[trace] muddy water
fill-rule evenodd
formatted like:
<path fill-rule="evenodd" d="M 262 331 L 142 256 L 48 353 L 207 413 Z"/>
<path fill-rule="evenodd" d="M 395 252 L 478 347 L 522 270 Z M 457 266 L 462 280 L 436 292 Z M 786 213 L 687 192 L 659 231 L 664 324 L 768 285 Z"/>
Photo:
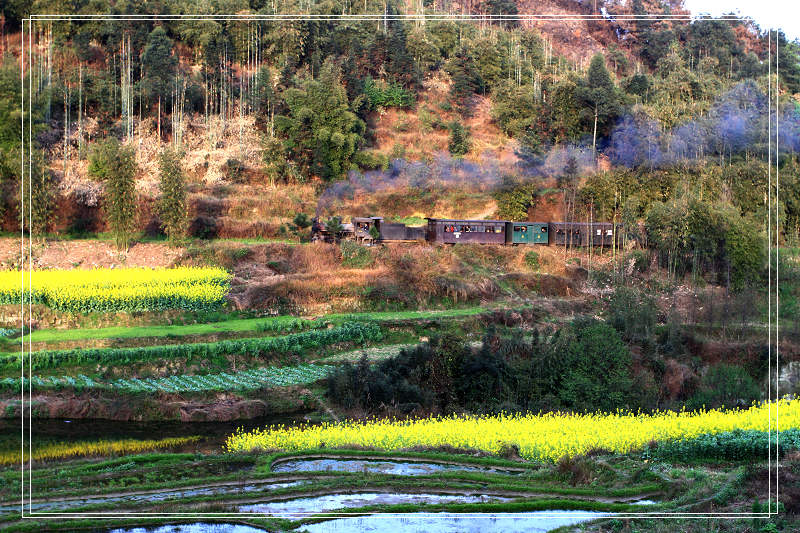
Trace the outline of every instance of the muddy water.
<path fill-rule="evenodd" d="M 556 528 L 577 524 L 599 518 L 611 516 L 613 514 L 582 511 L 547 510 L 523 513 L 498 513 L 482 515 L 447 515 L 439 513 L 418 513 L 407 515 L 380 514 L 358 517 L 337 519 L 304 526 L 299 529 L 312 533 L 362 533 L 392 531 L 406 533 L 543 533 Z"/>
<path fill-rule="evenodd" d="M 511 498 L 480 495 L 436 494 L 406 493 L 374 493 L 367 492 L 355 494 L 335 494 L 273 502 L 244 505 L 238 507 L 238 512 L 253 512 L 280 515 L 295 514 L 322 513 L 340 509 L 362 507 L 372 505 L 415 504 L 430 503 L 473 503 L 509 501 Z"/>
<path fill-rule="evenodd" d="M 520 472 L 473 465 L 462 465 L 431 463 L 412 461 L 407 462 L 395 461 L 358 459 L 300 459 L 281 462 L 274 464 L 271 469 L 274 472 L 327 472 L 331 471 L 364 472 L 413 476 L 420 475 L 426 475 L 438 472 L 449 471 L 469 471 L 489 473 L 519 474 Z"/>

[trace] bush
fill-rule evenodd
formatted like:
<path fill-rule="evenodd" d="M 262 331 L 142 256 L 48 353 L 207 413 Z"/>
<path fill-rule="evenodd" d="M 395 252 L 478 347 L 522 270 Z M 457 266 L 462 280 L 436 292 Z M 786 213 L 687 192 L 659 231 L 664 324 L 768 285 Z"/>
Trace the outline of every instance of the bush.
<path fill-rule="evenodd" d="M 610 298 L 606 315 L 609 322 L 626 340 L 642 341 L 650 338 L 656 324 L 657 309 L 653 299 L 632 288 L 624 287 L 618 287 Z"/>
<path fill-rule="evenodd" d="M 245 167 L 243 163 L 239 160 L 234 158 L 229 158 L 225 163 L 223 167 L 224 174 L 227 179 L 235 183 L 239 183 L 243 180 Z"/>
<path fill-rule="evenodd" d="M 537 187 L 534 183 L 518 181 L 509 177 L 505 177 L 501 186 L 492 194 L 498 205 L 498 216 L 502 219 L 521 221 L 527 220 L 528 215 L 528 211 L 531 207 L 536 205 L 537 197 Z"/>
<path fill-rule="evenodd" d="M 525 264 L 531 269 L 535 271 L 538 271 L 540 267 L 540 263 L 539 254 L 534 251 L 527 251 L 524 257 Z"/>
<path fill-rule="evenodd" d="M 390 161 L 386 155 L 374 150 L 362 150 L 355 153 L 353 157 L 353 163 L 363 170 L 370 170 L 387 169 Z"/>
<path fill-rule="evenodd" d="M 730 407 L 748 407 L 762 395 L 759 387 L 746 370 L 738 366 L 726 364 L 719 364 L 709 368 L 702 378 L 697 392 L 687 403 L 687 408 L 692 409 Z"/>
<path fill-rule="evenodd" d="M 615 329 L 608 325 L 595 320 L 575 320 L 572 325 L 569 332 L 553 343 L 553 357 L 561 357 L 563 361 L 563 378 L 558 386 L 551 389 L 566 407 L 578 411 L 611 411 L 621 408 L 631 407 L 633 383 L 631 371 L 632 357 L 630 352 Z"/>
<path fill-rule="evenodd" d="M 159 159 L 160 169 L 160 182 L 159 187 L 161 195 L 159 202 L 159 215 L 166 234 L 171 244 L 176 244 L 186 237 L 188 228 L 188 218 L 186 200 L 186 182 L 181 166 L 182 154 L 174 150 L 166 149 L 161 154 Z"/>
<path fill-rule="evenodd" d="M 468 129 L 464 127 L 459 121 L 453 121 L 448 126 L 450 133 L 450 138 L 448 146 L 448 149 L 451 154 L 457 156 L 462 156 L 469 152 L 471 146 L 470 133 Z"/>
<path fill-rule="evenodd" d="M 647 252 L 643 250 L 633 250 L 625 256 L 623 263 L 626 267 L 631 269 L 636 272 L 641 273 L 645 273 L 649 268 L 649 260 Z"/>
<path fill-rule="evenodd" d="M 413 106 L 415 102 L 415 97 L 413 92 L 405 89 L 399 84 L 395 83 L 378 85 L 372 78 L 368 77 L 364 83 L 364 93 L 367 97 L 371 110 L 380 107 L 385 107 L 408 108 Z"/>
<path fill-rule="evenodd" d="M 343 240 L 340 245 L 340 249 L 342 256 L 342 266 L 353 268 L 367 268 L 371 266 L 373 262 L 373 258 L 370 249 L 356 242 L 349 240 Z"/>

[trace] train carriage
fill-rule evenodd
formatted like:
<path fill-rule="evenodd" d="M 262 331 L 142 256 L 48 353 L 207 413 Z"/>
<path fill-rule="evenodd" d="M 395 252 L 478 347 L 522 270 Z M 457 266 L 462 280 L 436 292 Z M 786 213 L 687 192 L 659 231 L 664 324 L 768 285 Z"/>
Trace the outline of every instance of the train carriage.
<path fill-rule="evenodd" d="M 549 227 L 547 222 L 508 222 L 506 225 L 506 244 L 540 244 L 545 245 L 549 244 Z"/>
<path fill-rule="evenodd" d="M 506 245 L 545 245 L 583 247 L 612 247 L 615 238 L 618 246 L 622 243 L 622 225 L 609 222 L 516 222 L 504 220 L 452 219 L 428 218 L 426 226 L 407 226 L 401 223 L 384 222 L 383 217 L 352 217 L 350 223 L 342 224 L 336 235 L 331 234 L 327 224 L 315 218 L 312 225 L 312 240 L 323 240 L 327 242 L 334 242 L 342 238 L 353 239 L 364 244 L 414 242 L 426 241 L 430 243 L 456 244 L 463 243 Z"/>
<path fill-rule="evenodd" d="M 506 244 L 506 226 L 509 221 L 499 220 L 476 220 L 427 218 L 428 222 L 426 238 L 430 242 L 449 244 L 466 243 L 489 244 Z"/>
<path fill-rule="evenodd" d="M 425 227 L 419 227 L 407 226 L 401 223 L 389 223 L 384 221 L 383 217 L 352 217 L 352 224 L 355 230 L 354 234 L 357 240 L 364 243 L 380 242 L 381 243 L 412 242 L 425 240 Z M 376 232 L 372 230 L 373 226 L 377 232 L 377 239 L 373 239 Z"/>
<path fill-rule="evenodd" d="M 578 223 L 579 222 L 550 222 L 549 227 L 550 239 L 549 243 L 552 245 L 583 247 L 611 247 L 616 237 L 618 246 L 621 241 L 621 225 L 608 222 Z"/>

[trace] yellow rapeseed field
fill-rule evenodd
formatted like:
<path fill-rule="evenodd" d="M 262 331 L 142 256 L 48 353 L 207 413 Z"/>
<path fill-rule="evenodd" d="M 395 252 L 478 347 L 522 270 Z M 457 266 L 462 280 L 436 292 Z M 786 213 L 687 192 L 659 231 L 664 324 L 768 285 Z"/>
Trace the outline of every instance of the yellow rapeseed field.
<path fill-rule="evenodd" d="M 224 269 L 211 268 L 180 267 L 167 269 L 136 268 L 75 270 L 15 271 L 0 271 L 0 304 L 16 304 L 23 300 L 43 304 L 56 309 L 70 312 L 159 310 L 175 308 L 200 309 L 213 308 L 222 302 L 228 289 L 230 275 Z"/>
<path fill-rule="evenodd" d="M 631 413 L 507 415 L 470 417 L 452 416 L 403 421 L 391 420 L 322 424 L 317 426 L 275 427 L 249 432 L 238 431 L 226 440 L 225 449 L 231 453 L 259 449 L 282 449 L 294 451 L 324 447 L 369 446 L 391 451 L 416 446 L 449 446 L 484 450 L 491 453 L 498 453 L 507 446 L 517 445 L 522 458 L 556 461 L 564 456 L 573 456 L 598 448 L 624 453 L 640 449 L 652 440 L 660 441 L 694 437 L 707 433 L 718 433 L 737 429 L 766 431 L 770 427 L 775 430 L 779 421 L 781 430 L 800 427 L 800 400 L 782 400 L 776 403 L 764 403 L 747 409 L 713 410 L 694 412 L 660 412 L 648 415 Z"/>
<path fill-rule="evenodd" d="M 112 441 L 104 440 L 88 442 L 50 444 L 39 446 L 34 442 L 33 447 L 33 460 L 41 461 L 61 459 L 84 456 L 100 456 L 130 454 L 159 449 L 169 448 L 199 441 L 201 436 L 183 437 L 167 438 L 159 440 L 137 440 L 131 439 Z M 0 464 L 20 464 L 19 450 L 0 453 Z M 25 450 L 25 460 L 29 459 L 29 451 Z"/>

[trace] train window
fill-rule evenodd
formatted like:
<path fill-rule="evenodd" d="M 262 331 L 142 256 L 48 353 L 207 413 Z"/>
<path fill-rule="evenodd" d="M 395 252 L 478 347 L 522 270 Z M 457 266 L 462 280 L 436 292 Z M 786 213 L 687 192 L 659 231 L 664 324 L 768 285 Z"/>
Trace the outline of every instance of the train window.
<path fill-rule="evenodd" d="M 613 230 L 609 229 L 606 230 L 606 235 L 608 236 L 612 236 L 613 234 Z"/>
<path fill-rule="evenodd" d="M 596 233 L 598 236 L 602 235 L 601 229 L 597 229 Z"/>
<path fill-rule="evenodd" d="M 524 226 L 514 226 L 514 229 L 512 229 L 516 232 L 519 232 L 524 231 Z"/>
<path fill-rule="evenodd" d="M 496 226 L 495 229 L 495 233 L 503 233 L 503 231 L 504 231 L 502 226 Z"/>
<path fill-rule="evenodd" d="M 485 233 L 492 233 L 494 232 L 494 228 L 491 226 L 485 226 Z"/>

